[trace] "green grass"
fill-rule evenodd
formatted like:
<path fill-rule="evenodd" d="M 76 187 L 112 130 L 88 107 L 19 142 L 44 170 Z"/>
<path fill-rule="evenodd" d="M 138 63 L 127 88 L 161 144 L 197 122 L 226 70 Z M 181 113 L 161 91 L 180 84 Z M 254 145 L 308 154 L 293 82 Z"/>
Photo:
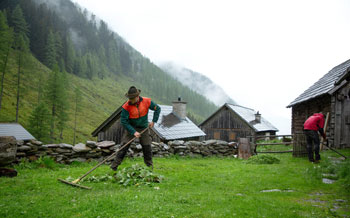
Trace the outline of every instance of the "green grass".
<path fill-rule="evenodd" d="M 321 165 L 313 165 L 304 158 L 294 158 L 289 154 L 273 155 L 281 161 L 276 164 L 248 164 L 247 161 L 231 158 L 181 158 L 176 156 L 169 158 L 154 158 L 154 173 L 164 176 L 164 180 L 160 183 L 152 183 L 151 185 L 125 186 L 112 181 L 90 182 L 82 180 L 82 184 L 94 188 L 90 190 L 83 190 L 58 182 L 56 178 L 79 177 L 87 171 L 97 163 L 73 164 L 69 166 L 59 165 L 52 166 L 51 162 L 44 158 L 40 159 L 41 164 L 29 163 L 22 163 L 15 166 L 20 174 L 14 178 L 0 178 L 0 217 L 337 217 L 349 214 L 349 190 L 345 191 L 344 184 L 341 180 L 333 184 L 323 184 L 319 176 L 319 169 L 327 166 Z M 120 167 L 124 168 L 137 164 L 143 165 L 143 159 L 126 159 Z M 109 167 L 104 165 L 91 174 L 95 176 L 111 174 Z M 329 156 L 337 157 L 333 152 L 322 152 L 322 158 L 326 164 Z M 282 192 L 261 192 L 261 190 L 278 189 Z M 349 156 L 350 150 L 342 151 Z M 340 202 L 335 199 L 343 199 L 347 202 Z M 337 210 L 333 211 L 335 205 L 340 206 Z"/>

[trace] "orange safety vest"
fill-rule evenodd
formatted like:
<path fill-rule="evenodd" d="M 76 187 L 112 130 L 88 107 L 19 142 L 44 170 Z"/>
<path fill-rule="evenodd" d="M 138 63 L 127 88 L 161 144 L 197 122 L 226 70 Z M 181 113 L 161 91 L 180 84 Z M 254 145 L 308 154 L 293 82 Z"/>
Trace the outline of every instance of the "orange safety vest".
<path fill-rule="evenodd" d="M 137 104 L 132 105 L 131 103 L 130 105 L 128 100 L 122 107 L 129 112 L 129 119 L 138 119 L 138 118 L 146 116 L 148 114 L 148 110 L 151 104 L 151 99 L 149 98 L 143 97 L 139 97 L 143 99 Z"/>

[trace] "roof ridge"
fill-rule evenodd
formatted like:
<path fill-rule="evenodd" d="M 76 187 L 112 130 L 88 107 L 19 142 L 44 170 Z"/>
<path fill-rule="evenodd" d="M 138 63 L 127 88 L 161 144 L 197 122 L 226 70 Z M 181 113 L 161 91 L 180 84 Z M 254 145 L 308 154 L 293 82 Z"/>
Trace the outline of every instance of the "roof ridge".
<path fill-rule="evenodd" d="M 234 106 L 236 106 L 240 107 L 254 111 L 256 111 L 254 109 L 243 106 L 237 104 L 225 103 L 226 104 Z"/>

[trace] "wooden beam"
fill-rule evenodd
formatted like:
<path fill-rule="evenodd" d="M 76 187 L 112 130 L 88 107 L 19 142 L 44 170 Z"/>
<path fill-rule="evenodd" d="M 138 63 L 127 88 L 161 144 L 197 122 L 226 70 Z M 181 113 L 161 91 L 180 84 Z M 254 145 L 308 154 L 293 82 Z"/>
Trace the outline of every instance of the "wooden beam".
<path fill-rule="evenodd" d="M 289 151 L 268 151 L 256 152 L 259 153 L 272 153 L 270 154 L 274 153 L 276 154 L 277 153 L 290 153 L 294 152 L 291 150 L 287 150 Z"/>
<path fill-rule="evenodd" d="M 327 130 L 329 119 L 329 112 L 327 112 L 326 119 L 324 127 L 324 133 L 325 135 Z M 322 137 L 320 145 L 320 151 L 322 151 L 323 150 L 324 138 Z"/>
<path fill-rule="evenodd" d="M 294 143 L 292 142 L 282 142 L 278 143 L 256 143 L 256 145 L 289 145 Z"/>

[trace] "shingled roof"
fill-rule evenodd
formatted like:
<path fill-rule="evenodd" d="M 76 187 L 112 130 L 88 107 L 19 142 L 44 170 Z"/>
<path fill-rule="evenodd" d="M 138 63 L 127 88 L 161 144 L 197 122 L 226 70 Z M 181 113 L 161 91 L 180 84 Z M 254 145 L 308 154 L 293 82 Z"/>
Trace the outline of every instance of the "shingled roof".
<path fill-rule="evenodd" d="M 251 126 L 254 130 L 258 132 L 269 131 L 280 131 L 264 118 L 262 117 L 261 116 L 261 120 L 259 123 L 255 121 L 255 114 L 257 113 L 255 110 L 245 107 L 239 105 L 227 104 L 226 104 L 229 108 L 237 114 Z"/>
<path fill-rule="evenodd" d="M 310 100 L 324 94 L 326 94 L 335 86 L 335 82 L 339 79 L 338 78 L 342 76 L 350 66 L 350 60 L 348 60 L 343 63 L 335 67 L 331 70 L 315 83 L 305 91 L 298 97 L 287 106 L 287 108 L 291 107 L 297 104 L 301 103 L 305 101 Z"/>
<path fill-rule="evenodd" d="M 28 131 L 19 124 L 17 123 L 0 123 L 0 136 L 12 136 L 16 138 L 16 140 L 30 140 L 35 139 Z"/>
<path fill-rule="evenodd" d="M 169 140 L 182 139 L 196 137 L 205 136 L 206 134 L 198 127 L 187 117 L 185 119 L 181 119 L 172 112 L 174 107 L 165 105 L 158 105 L 161 107 L 161 111 L 158 122 L 155 124 L 154 129 L 159 136 L 165 140 Z M 153 115 L 153 111 L 150 110 L 148 117 L 149 122 L 152 121 Z"/>
<path fill-rule="evenodd" d="M 236 114 L 253 129 L 257 132 L 272 131 L 280 131 L 264 118 L 261 115 L 261 120 L 258 124 L 255 119 L 255 114 L 257 113 L 255 110 L 245 107 L 238 105 L 226 103 L 221 107 L 209 117 L 198 126 L 201 126 L 217 113 L 224 107 L 226 107 Z"/>

